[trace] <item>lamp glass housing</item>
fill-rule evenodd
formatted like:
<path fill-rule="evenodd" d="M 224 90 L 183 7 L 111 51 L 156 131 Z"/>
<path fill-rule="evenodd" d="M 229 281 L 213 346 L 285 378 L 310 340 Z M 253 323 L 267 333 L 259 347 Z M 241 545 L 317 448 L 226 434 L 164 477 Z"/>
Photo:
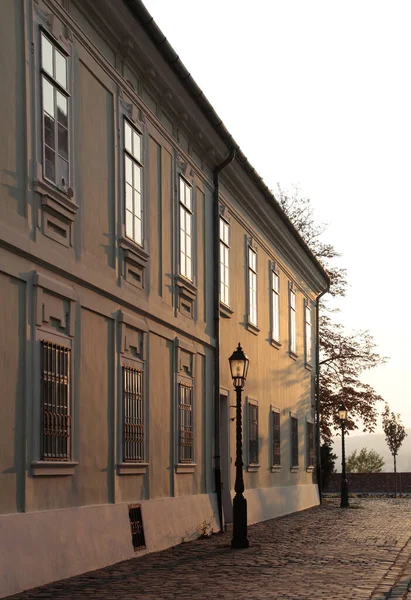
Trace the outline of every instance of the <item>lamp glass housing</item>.
<path fill-rule="evenodd" d="M 342 404 L 339 408 L 338 411 L 339 417 L 341 421 L 345 421 L 347 418 L 347 410 L 345 406 L 345 405 Z"/>
<path fill-rule="evenodd" d="M 230 367 L 231 374 L 233 381 L 235 387 L 243 387 L 247 377 L 249 362 L 248 358 L 243 351 L 239 343 L 238 346 L 229 359 Z"/>

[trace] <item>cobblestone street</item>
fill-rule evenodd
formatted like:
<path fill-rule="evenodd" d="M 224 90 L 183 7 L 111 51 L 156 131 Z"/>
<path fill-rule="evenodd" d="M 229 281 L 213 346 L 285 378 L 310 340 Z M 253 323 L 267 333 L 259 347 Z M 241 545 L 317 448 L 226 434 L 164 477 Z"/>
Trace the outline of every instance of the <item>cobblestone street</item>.
<path fill-rule="evenodd" d="M 411 600 L 410 538 L 411 534 L 411 498 L 393 499 L 351 499 L 352 510 L 341 510 L 336 500 L 326 500 L 323 506 L 249 527 L 250 548 L 246 550 L 230 550 L 230 532 L 183 544 L 165 551 L 142 556 L 113 566 L 12 596 L 13 600 L 62 599 L 124 600 L 173 599 L 278 599 L 311 600 L 324 598 L 328 600 L 407 598 Z"/>

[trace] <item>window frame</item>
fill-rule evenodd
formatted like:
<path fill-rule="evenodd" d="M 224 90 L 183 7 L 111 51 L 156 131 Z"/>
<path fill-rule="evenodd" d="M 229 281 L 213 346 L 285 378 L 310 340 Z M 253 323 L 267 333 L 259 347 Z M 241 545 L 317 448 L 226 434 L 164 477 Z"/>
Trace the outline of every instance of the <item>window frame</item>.
<path fill-rule="evenodd" d="M 310 420 L 307 419 L 306 424 L 306 456 L 307 466 L 306 470 L 309 472 L 313 471 L 315 467 L 315 434 L 314 423 Z"/>
<path fill-rule="evenodd" d="M 253 398 L 247 397 L 247 421 L 246 425 L 247 439 L 247 472 L 254 472 L 258 470 L 260 466 L 260 461 L 259 463 L 260 455 L 259 432 L 259 408 L 258 401 Z M 252 444 L 255 444 L 255 449 L 252 449 Z"/>
<path fill-rule="evenodd" d="M 122 221 L 124 229 L 124 235 L 126 239 L 137 245 L 140 249 L 144 249 L 145 243 L 145 223 L 146 219 L 145 208 L 144 156 L 144 134 L 141 128 L 137 127 L 127 116 L 123 114 L 122 141 L 122 160 L 123 182 Z M 133 196 L 132 201 L 133 211 L 128 211 L 127 206 L 127 187 L 129 184 L 127 181 L 127 160 L 131 161 L 132 179 L 132 192 Z M 135 167 L 139 168 L 140 176 L 140 188 L 139 192 L 140 198 L 140 215 L 135 214 L 135 192 L 134 179 Z M 137 219 L 140 224 L 140 241 L 133 235 L 127 234 L 127 212 L 132 212 L 133 228 L 133 234 L 135 230 L 135 220 Z M 140 155 L 138 159 L 133 153 L 134 143 L 134 135 L 138 136 L 140 143 Z M 132 145 L 131 150 L 127 148 L 126 126 L 130 128 L 131 132 Z"/>
<path fill-rule="evenodd" d="M 312 368 L 312 355 L 313 357 L 312 349 L 313 345 L 312 330 L 312 307 L 310 302 L 307 298 L 304 301 L 304 322 L 305 360 L 305 366 L 308 368 Z M 309 313 L 309 320 L 306 318 Z"/>
<path fill-rule="evenodd" d="M 296 292 L 292 283 L 290 283 L 289 290 L 289 353 L 292 358 L 298 357 L 297 352 L 297 296 Z"/>
<path fill-rule="evenodd" d="M 290 415 L 290 470 L 294 471 L 299 469 L 299 431 L 298 416 L 292 412 Z"/>
<path fill-rule="evenodd" d="M 195 463 L 195 433 L 194 410 L 194 382 L 180 377 L 177 383 L 177 413 L 178 431 L 178 465 L 183 467 L 188 466 L 193 466 Z M 183 456 L 182 443 L 182 427 L 187 425 L 186 418 L 189 414 L 189 422 L 189 431 L 191 438 L 191 443 L 187 446 L 183 446 L 190 448 L 190 457 Z M 182 403 L 182 390 L 190 391 L 190 404 Z M 190 406 L 189 410 L 182 411 L 182 406 Z"/>
<path fill-rule="evenodd" d="M 273 472 L 280 470 L 282 468 L 281 455 L 281 413 L 279 409 L 271 407 L 271 468 Z M 279 447 L 276 453 L 276 445 Z M 276 462 L 276 456 L 280 457 Z M 278 425 L 276 421 L 278 417 Z M 278 433 L 278 436 L 275 434 Z"/>
<path fill-rule="evenodd" d="M 41 132 L 40 136 L 42 177 L 44 181 L 58 189 L 60 191 L 67 194 L 72 185 L 73 178 L 72 147 L 72 110 L 71 79 L 70 75 L 71 71 L 71 57 L 68 51 L 43 27 L 39 27 L 39 85 L 41 116 Z M 45 108 L 44 81 L 53 87 L 54 135 L 54 140 L 55 146 L 54 151 L 55 157 L 54 162 L 55 176 L 54 180 L 46 174 Z M 66 99 L 67 105 L 67 127 L 65 128 L 67 132 L 67 159 L 60 157 L 67 162 L 67 180 L 64 185 L 58 171 L 58 162 L 59 152 L 58 141 L 59 137 L 58 132 L 58 125 L 64 125 L 58 122 L 57 109 L 57 93 L 59 93 Z M 54 74 L 55 68 L 55 59 L 56 53 L 62 56 L 66 62 L 66 88 L 57 80 Z M 46 69 L 43 63 L 43 39 L 51 45 L 52 49 L 53 75 Z"/>
<path fill-rule="evenodd" d="M 219 252 L 220 268 L 220 303 L 227 307 L 230 307 L 230 271 L 229 267 L 230 263 L 230 225 L 229 221 L 220 215 L 219 219 L 220 253 Z M 227 232 L 227 239 L 225 239 L 225 235 L 222 236 L 222 228 Z M 226 279 L 223 275 L 223 271 L 226 276 Z M 225 290 L 226 294 L 223 294 L 223 290 Z"/>
<path fill-rule="evenodd" d="M 146 465 L 146 446 L 147 440 L 146 421 L 145 388 L 144 363 L 139 361 L 134 361 L 123 359 L 121 366 L 122 379 L 121 384 L 121 463 L 124 465 Z M 140 457 L 134 456 L 128 458 L 126 455 L 126 420 L 127 418 L 140 420 L 142 429 L 142 441 L 130 442 L 133 444 L 139 444 L 139 449 Z M 126 392 L 126 372 L 139 374 L 139 382 L 141 387 L 140 392 L 136 391 Z M 134 398 L 130 398 L 130 401 L 136 400 L 136 406 L 132 408 L 130 412 L 135 413 L 128 416 L 126 412 L 126 393 L 137 396 Z"/>
<path fill-rule="evenodd" d="M 281 347 L 280 336 L 280 273 L 276 266 L 272 264 L 270 271 L 270 295 L 271 323 L 271 343 L 276 347 Z"/>
<path fill-rule="evenodd" d="M 248 319 L 248 328 L 255 332 L 259 332 L 258 325 L 258 255 L 257 250 L 254 245 L 249 243 L 247 247 L 247 279 Z M 255 266 L 253 266 L 251 262 L 255 262 Z M 255 257 L 253 261 L 251 259 L 251 257 Z M 255 305 L 253 302 L 255 298 Z"/>
<path fill-rule="evenodd" d="M 178 195 L 178 269 L 179 275 L 188 281 L 194 284 L 194 245 L 193 241 L 194 235 L 194 200 L 193 187 L 182 174 L 179 174 Z M 182 202 L 182 189 L 186 190 L 190 189 L 190 207 L 187 206 L 186 201 Z M 186 254 L 185 249 L 186 249 L 187 237 L 190 239 L 190 255 Z M 188 234 L 186 230 L 187 217 L 188 215 L 191 230 Z M 190 262 L 190 275 L 187 274 L 187 257 Z M 184 252 L 182 246 L 182 231 L 185 237 L 184 240 Z M 184 230 L 182 226 L 182 212 L 184 215 Z M 186 193 L 184 193 L 184 200 L 186 197 Z M 184 261 L 181 259 L 184 255 Z"/>

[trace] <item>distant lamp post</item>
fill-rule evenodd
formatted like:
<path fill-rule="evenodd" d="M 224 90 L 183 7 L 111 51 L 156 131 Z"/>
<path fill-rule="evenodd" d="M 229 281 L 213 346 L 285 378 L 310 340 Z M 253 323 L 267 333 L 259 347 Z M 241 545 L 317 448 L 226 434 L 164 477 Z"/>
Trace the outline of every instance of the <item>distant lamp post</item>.
<path fill-rule="evenodd" d="M 341 491 L 341 497 L 340 508 L 349 508 L 348 491 L 348 483 L 346 473 L 345 450 L 345 423 L 347 419 L 347 410 L 343 403 L 339 408 L 338 412 L 341 424 L 342 440 L 342 468 Z"/>
<path fill-rule="evenodd" d="M 236 392 L 236 462 L 235 496 L 233 500 L 233 535 L 231 545 L 232 548 L 249 548 L 249 543 L 247 536 L 247 502 L 243 495 L 244 490 L 243 469 L 242 442 L 242 390 L 246 380 L 249 364 L 249 360 L 243 351 L 239 342 L 238 346 L 229 359 L 231 374 Z"/>

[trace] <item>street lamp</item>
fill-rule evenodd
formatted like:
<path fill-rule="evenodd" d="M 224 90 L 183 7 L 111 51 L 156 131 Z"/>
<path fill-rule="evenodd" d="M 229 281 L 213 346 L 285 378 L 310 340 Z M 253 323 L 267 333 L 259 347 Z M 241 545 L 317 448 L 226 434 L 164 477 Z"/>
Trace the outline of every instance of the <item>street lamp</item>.
<path fill-rule="evenodd" d="M 338 410 L 339 417 L 341 422 L 342 440 L 342 468 L 341 491 L 341 497 L 340 508 L 349 508 L 348 491 L 348 483 L 346 474 L 345 451 L 345 441 L 344 437 L 345 433 L 345 424 L 347 417 L 347 410 L 343 403 Z"/>
<path fill-rule="evenodd" d="M 231 374 L 236 392 L 236 460 L 235 496 L 233 500 L 233 535 L 231 545 L 232 548 L 249 548 L 249 543 L 247 536 L 247 502 L 243 495 L 244 490 L 243 469 L 242 444 L 242 400 L 241 396 L 247 375 L 249 363 L 249 360 L 243 351 L 239 342 L 238 346 L 229 359 Z"/>

